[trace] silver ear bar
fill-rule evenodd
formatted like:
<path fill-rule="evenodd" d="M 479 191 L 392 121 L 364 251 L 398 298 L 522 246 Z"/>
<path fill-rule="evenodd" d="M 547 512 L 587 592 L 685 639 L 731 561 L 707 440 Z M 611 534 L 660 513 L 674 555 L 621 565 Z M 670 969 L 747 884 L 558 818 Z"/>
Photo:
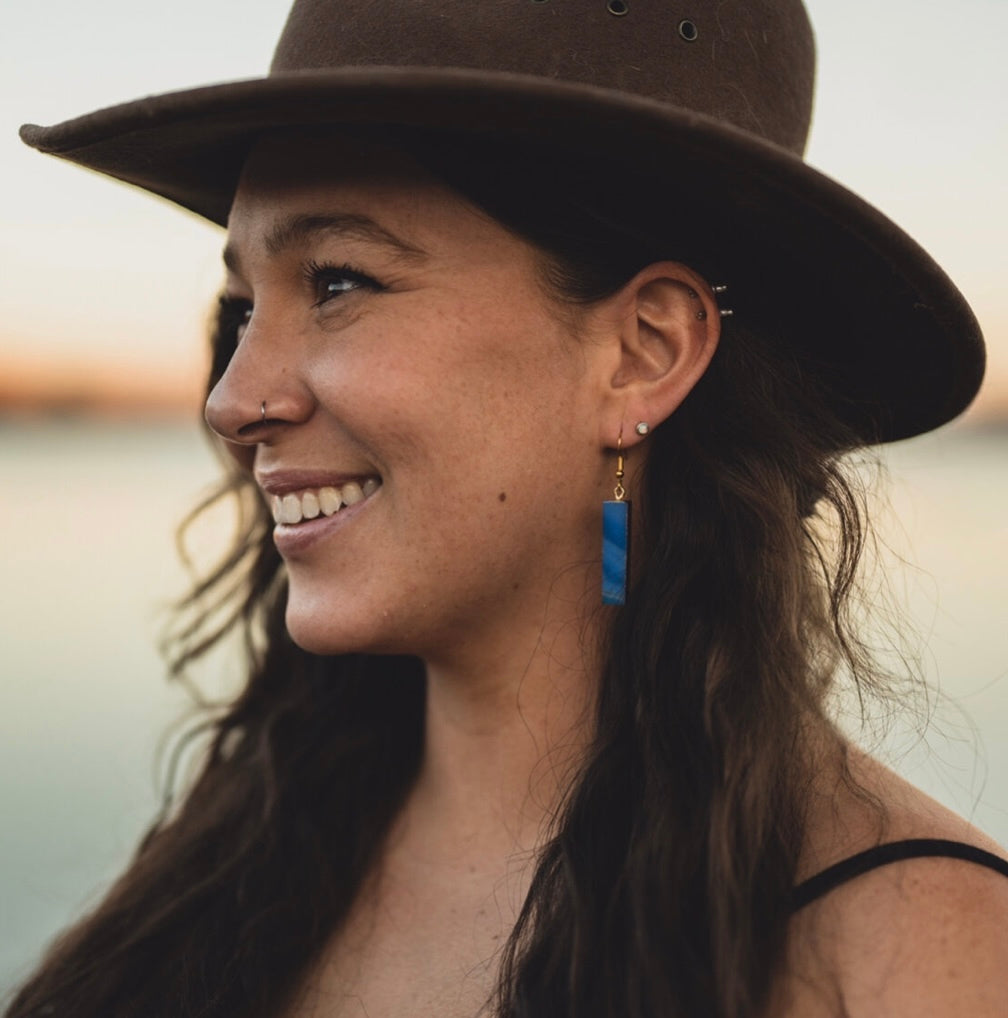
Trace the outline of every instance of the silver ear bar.
<path fill-rule="evenodd" d="M 725 293 L 728 289 L 727 284 L 712 285 L 712 290 L 716 298 Z M 733 309 L 727 308 L 719 308 L 719 312 L 722 319 L 730 317 L 734 315 Z M 707 319 L 707 312 L 702 308 L 696 312 L 696 318 L 701 321 Z M 688 287 L 688 293 L 691 298 L 697 298 L 699 294 L 693 289 Z"/>
<path fill-rule="evenodd" d="M 712 285 L 712 289 L 716 297 L 727 292 L 728 288 L 727 284 Z M 734 313 L 733 309 L 729 308 L 720 308 L 720 314 L 722 318 L 732 317 Z"/>

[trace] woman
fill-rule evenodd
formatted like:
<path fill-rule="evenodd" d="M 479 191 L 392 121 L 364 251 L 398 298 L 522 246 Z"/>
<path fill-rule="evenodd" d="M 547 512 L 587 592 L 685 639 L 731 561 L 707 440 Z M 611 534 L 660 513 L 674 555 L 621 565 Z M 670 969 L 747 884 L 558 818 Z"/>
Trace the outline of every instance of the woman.
<path fill-rule="evenodd" d="M 939 427 L 970 402 L 982 372 L 982 341 L 963 299 L 925 254 L 876 212 L 800 163 L 812 94 L 812 36 L 798 0 L 703 4 L 687 18 L 658 5 L 537 2 L 390 5 L 297 0 L 268 79 L 134 103 L 23 136 L 31 144 L 131 181 L 227 226 L 227 279 L 216 330 L 206 418 L 235 461 L 226 489 L 245 505 L 247 528 L 210 582 L 193 594 L 175 652 L 180 667 L 237 625 L 248 637 L 249 683 L 214 731 L 204 770 L 173 814 L 160 820 L 104 903 L 59 943 L 12 1005 L 9 1015 L 753 1015 L 998 1014 L 1004 1008 L 1008 863 L 995 844 L 844 743 L 828 720 L 827 696 L 846 672 L 866 694 L 884 686 L 848 623 L 865 523 L 843 452 Z"/>

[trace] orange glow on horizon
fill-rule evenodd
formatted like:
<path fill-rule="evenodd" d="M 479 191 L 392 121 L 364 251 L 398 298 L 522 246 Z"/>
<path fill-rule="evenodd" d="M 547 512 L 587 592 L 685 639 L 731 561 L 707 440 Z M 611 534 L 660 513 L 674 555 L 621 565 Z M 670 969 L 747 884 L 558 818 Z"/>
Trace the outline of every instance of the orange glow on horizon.
<path fill-rule="evenodd" d="M 48 351 L 40 355 L 1 353 L 0 358 L 0 414 L 61 414 L 124 417 L 190 417 L 198 412 L 202 402 L 204 369 L 197 354 L 172 360 L 115 358 L 109 355 L 81 354 L 66 355 Z"/>
<path fill-rule="evenodd" d="M 206 369 L 198 352 L 177 355 L 173 358 L 151 356 L 129 359 L 109 353 L 79 352 L 64 354 L 49 350 L 39 354 L 0 352 L 0 415 L 66 414 L 142 418 L 189 417 L 199 413 L 203 398 L 203 382 Z M 1008 420 L 1008 380 L 1003 373 L 989 370 L 981 393 L 965 416 L 966 421 L 979 424 Z"/>

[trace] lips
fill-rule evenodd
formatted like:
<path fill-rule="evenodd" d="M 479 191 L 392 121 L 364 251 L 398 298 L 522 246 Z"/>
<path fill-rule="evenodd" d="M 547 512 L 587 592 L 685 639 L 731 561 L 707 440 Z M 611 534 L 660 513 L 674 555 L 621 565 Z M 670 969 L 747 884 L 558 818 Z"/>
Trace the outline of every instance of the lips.
<path fill-rule="evenodd" d="M 326 517 L 334 516 L 344 509 L 362 502 L 373 494 L 382 485 L 379 478 L 372 476 L 346 482 L 339 486 L 327 485 L 316 488 L 305 488 L 272 495 L 270 501 L 273 518 L 278 525 L 294 526 L 303 522 L 313 520 L 321 516 Z"/>

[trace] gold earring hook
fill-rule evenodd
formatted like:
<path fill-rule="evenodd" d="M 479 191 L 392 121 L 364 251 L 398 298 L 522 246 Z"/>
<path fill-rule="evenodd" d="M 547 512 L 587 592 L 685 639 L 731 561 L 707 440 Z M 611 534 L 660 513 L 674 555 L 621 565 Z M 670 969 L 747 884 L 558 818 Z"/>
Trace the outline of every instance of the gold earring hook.
<path fill-rule="evenodd" d="M 624 475 L 624 457 L 622 451 L 622 424 L 618 435 L 617 446 L 616 484 L 614 488 L 614 498 L 618 501 L 622 501 L 625 496 L 625 489 L 622 483 Z"/>

